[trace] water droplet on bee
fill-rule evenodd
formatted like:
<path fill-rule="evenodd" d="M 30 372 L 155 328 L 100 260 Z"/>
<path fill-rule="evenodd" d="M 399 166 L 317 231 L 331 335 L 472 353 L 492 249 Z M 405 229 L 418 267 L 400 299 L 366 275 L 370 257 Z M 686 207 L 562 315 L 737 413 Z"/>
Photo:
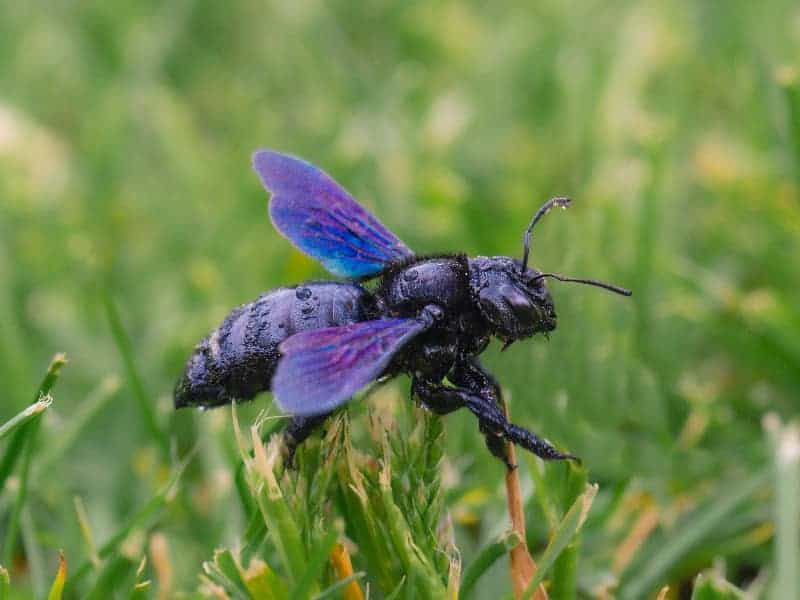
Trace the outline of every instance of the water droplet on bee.
<path fill-rule="evenodd" d="M 409 270 L 404 273 L 403 278 L 404 280 L 409 281 L 414 281 L 419 278 L 419 273 L 415 270 Z"/>
<path fill-rule="evenodd" d="M 312 294 L 311 290 L 306 287 L 298 287 L 296 290 L 296 297 L 300 300 L 306 300 L 310 298 Z"/>

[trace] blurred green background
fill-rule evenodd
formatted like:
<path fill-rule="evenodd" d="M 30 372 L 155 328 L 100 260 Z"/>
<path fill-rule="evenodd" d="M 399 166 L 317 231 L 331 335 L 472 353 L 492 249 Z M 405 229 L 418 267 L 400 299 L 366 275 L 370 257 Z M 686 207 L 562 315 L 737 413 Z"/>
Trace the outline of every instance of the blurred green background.
<path fill-rule="evenodd" d="M 585 287 L 551 284 L 561 322 L 551 338 L 517 344 L 501 357 L 493 345 L 485 360 L 509 390 L 513 419 L 583 457 L 609 517 L 587 532 L 582 552 L 581 597 L 593 596 L 616 580 L 624 590 L 693 509 L 726 498 L 753 475 L 772 469 L 773 453 L 761 422 L 768 412 L 790 420 L 800 407 L 800 8 L 794 1 L 744 2 L 286 2 L 182 0 L 174 2 L 2 2 L 0 11 L 0 423 L 27 406 L 52 354 L 62 350 L 69 357 L 42 428 L 42 445 L 54 444 L 87 398 L 102 405 L 74 443 L 32 475 L 22 538 L 37 546 L 48 582 L 60 547 L 76 565 L 85 555 L 72 497 L 82 498 L 98 541 L 106 539 L 162 483 L 167 463 L 142 407 L 143 400 L 176 452 L 199 448 L 176 500 L 156 524 L 173 564 L 171 590 L 194 590 L 201 564 L 219 545 L 235 545 L 243 526 L 224 455 L 231 442 L 229 411 L 173 413 L 170 390 L 193 346 L 233 308 L 271 287 L 327 275 L 274 231 L 266 214 L 267 197 L 250 168 L 250 153 L 263 146 L 299 155 L 327 170 L 416 251 L 520 255 L 523 227 L 544 198 L 564 194 L 576 199 L 571 211 L 550 216 L 537 232 L 531 263 L 543 269 L 608 280 L 634 289 L 631 301 Z M 704 532 L 636 591 L 643 595 L 668 582 L 679 586 L 722 556 L 730 579 L 745 587 L 773 562 L 773 486 L 765 485 L 720 526 Z M 454 414 L 446 419 L 450 503 L 464 555 L 506 524 L 501 465 L 490 458 L 470 414 Z M 142 390 L 132 382 L 108 320 L 116 314 L 128 337 Z M 40 592 L 36 569 L 20 545 L 12 578 Z M 11 478 L 0 496 L 0 530 L 17 490 Z M 547 541 L 532 507 L 530 540 L 534 550 Z M 266 395 L 242 413 L 245 421 L 271 402 Z M 505 571 L 489 584 L 508 590 Z"/>

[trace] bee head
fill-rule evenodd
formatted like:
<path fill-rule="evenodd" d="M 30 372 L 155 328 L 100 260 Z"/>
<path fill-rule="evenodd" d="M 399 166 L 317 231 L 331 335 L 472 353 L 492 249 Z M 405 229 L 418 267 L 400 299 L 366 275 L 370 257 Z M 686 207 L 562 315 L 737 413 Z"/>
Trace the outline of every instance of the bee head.
<path fill-rule="evenodd" d="M 571 204 L 570 198 L 556 197 L 545 203 L 535 214 L 525 232 L 523 240 L 523 256 L 521 261 L 508 257 L 478 257 L 470 261 L 471 287 L 480 311 L 492 328 L 494 334 L 506 341 L 506 347 L 515 340 L 554 330 L 557 322 L 553 301 L 544 280 L 550 278 L 560 281 L 578 283 L 595 286 L 626 296 L 631 296 L 630 290 L 596 280 L 569 277 L 554 273 L 541 272 L 528 266 L 532 230 L 538 221 L 554 207 L 565 208 Z"/>
<path fill-rule="evenodd" d="M 495 335 L 508 343 L 540 333 L 546 333 L 556 328 L 556 314 L 552 299 L 543 278 L 536 278 L 541 274 L 534 269 L 521 270 L 521 261 L 509 257 L 498 256 L 494 257 L 478 257 L 470 260 L 470 266 L 473 294 L 476 299 L 479 310 L 491 327 Z"/>

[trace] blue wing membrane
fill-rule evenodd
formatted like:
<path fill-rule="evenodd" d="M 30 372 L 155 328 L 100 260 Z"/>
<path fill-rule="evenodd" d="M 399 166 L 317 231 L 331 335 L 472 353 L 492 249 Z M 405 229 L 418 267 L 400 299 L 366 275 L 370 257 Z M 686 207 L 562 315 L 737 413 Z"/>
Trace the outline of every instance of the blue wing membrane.
<path fill-rule="evenodd" d="M 326 269 L 337 276 L 355 278 L 367 277 L 378 273 L 391 261 L 413 256 L 410 249 L 356 201 L 326 173 L 307 162 L 295 157 L 268 150 L 260 150 L 253 155 L 253 165 L 264 186 L 271 194 L 269 209 L 272 221 L 277 230 L 301 250 L 321 262 Z"/>
<path fill-rule="evenodd" d="M 328 413 L 348 400 L 359 390 L 380 376 L 393 356 L 410 340 L 426 328 L 426 324 L 414 319 L 387 319 L 355 323 L 343 326 L 304 331 L 296 334 L 284 341 L 280 346 L 282 356 L 272 381 L 272 390 L 278 404 L 284 411 L 297 416 L 313 416 Z"/>

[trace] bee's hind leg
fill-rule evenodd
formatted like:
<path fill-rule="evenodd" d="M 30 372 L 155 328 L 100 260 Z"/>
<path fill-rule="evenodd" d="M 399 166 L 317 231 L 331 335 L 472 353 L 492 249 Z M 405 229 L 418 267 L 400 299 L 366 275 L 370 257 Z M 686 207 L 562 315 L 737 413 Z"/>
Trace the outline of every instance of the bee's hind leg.
<path fill-rule="evenodd" d="M 496 433 L 490 431 L 480 424 L 479 427 L 485 438 L 485 444 L 491 454 L 503 462 L 509 471 L 517 468 L 517 465 L 512 463 L 509 458 L 504 438 Z"/>
<path fill-rule="evenodd" d="M 492 454 L 504 462 L 508 469 L 516 468 L 508 459 L 503 441 L 504 438 L 546 460 L 555 460 L 564 459 L 579 460 L 574 455 L 561 453 L 553 446 L 533 433 L 508 421 L 503 412 L 490 393 L 478 394 L 462 387 L 455 387 L 415 377 L 412 383 L 412 392 L 422 405 L 438 414 L 446 414 L 465 406 L 478 418 L 480 429 L 486 438 L 486 444 Z"/>
<path fill-rule="evenodd" d="M 439 415 L 445 415 L 467 406 L 466 399 L 471 394 L 465 390 L 444 385 L 440 383 L 436 383 L 415 377 L 412 382 L 412 396 L 418 400 L 423 407 Z M 492 454 L 503 462 L 510 471 L 517 467 L 508 460 L 503 437 L 492 427 L 488 427 L 480 420 L 480 429 L 485 437 L 486 446 Z"/>
<path fill-rule="evenodd" d="M 293 466 L 295 453 L 297 449 L 317 428 L 323 424 L 330 414 L 330 413 L 309 417 L 294 416 L 284 431 L 284 442 L 287 452 L 285 464 L 289 467 Z"/>
<path fill-rule="evenodd" d="M 492 434 L 496 437 L 503 437 L 515 444 L 522 447 L 545 460 L 560 460 L 567 459 L 580 462 L 579 458 L 573 455 L 562 453 L 545 440 L 528 430 L 508 421 L 499 406 L 490 399 L 475 394 L 467 394 L 465 399 L 467 408 L 478 418 L 481 428 L 487 436 L 487 444 L 494 454 L 493 444 L 494 440 L 490 441 L 488 436 Z"/>
<path fill-rule="evenodd" d="M 457 385 L 465 388 L 498 406 L 502 404 L 502 392 L 498 381 L 491 373 L 484 368 L 477 357 L 462 357 L 457 362 L 451 376 L 452 381 Z M 486 446 L 491 454 L 503 462 L 510 471 L 518 466 L 511 463 L 508 454 L 505 440 L 502 434 L 494 430 L 483 421 L 479 421 L 479 427 L 484 436 Z"/>
<path fill-rule="evenodd" d="M 580 462 L 578 458 L 570 454 L 562 454 L 547 442 L 528 430 L 509 422 L 501 406 L 502 392 L 498 381 L 481 363 L 476 357 L 463 357 L 456 365 L 450 379 L 457 385 L 465 388 L 472 393 L 465 399 L 465 404 L 478 419 L 480 424 L 480 429 L 486 438 L 486 444 L 492 454 L 504 462 L 509 469 L 515 468 L 508 459 L 503 438 L 526 449 L 543 459 L 548 460 L 570 459 Z"/>

